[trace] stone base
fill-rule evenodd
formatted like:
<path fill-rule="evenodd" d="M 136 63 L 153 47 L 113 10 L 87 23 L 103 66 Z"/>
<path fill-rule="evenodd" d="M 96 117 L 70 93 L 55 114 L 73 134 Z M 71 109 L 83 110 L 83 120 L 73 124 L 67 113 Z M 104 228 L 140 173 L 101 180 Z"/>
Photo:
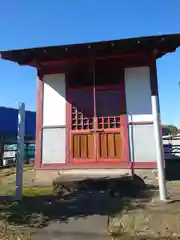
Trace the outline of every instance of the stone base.
<path fill-rule="evenodd" d="M 77 180 L 91 178 L 102 178 L 104 177 L 111 178 L 127 176 L 131 176 L 132 174 L 131 169 L 71 169 L 55 170 L 51 170 L 39 169 L 37 170 L 36 171 L 36 182 L 39 183 L 48 184 L 52 184 L 53 181 L 60 177 L 62 177 L 62 179 L 66 179 L 68 182 L 68 179 L 72 181 L 72 179 Z M 157 170 L 155 169 L 137 169 L 133 171 L 136 175 L 143 179 L 146 184 L 157 184 Z"/>
<path fill-rule="evenodd" d="M 110 178 L 126 176 L 130 176 L 131 174 L 131 170 L 129 169 L 75 169 L 51 170 L 47 170 L 39 169 L 41 170 L 36 170 L 36 182 L 42 182 L 46 184 L 51 183 L 57 178 L 62 177 L 64 180 L 64 178 L 68 180 L 69 178 L 72 182 L 72 179 L 79 180 L 79 179 L 94 178 L 100 178 L 105 177 Z"/>
<path fill-rule="evenodd" d="M 157 169 L 136 169 L 134 170 L 134 174 L 135 174 L 141 178 L 143 179 L 146 184 L 150 184 L 154 185 L 158 184 Z"/>

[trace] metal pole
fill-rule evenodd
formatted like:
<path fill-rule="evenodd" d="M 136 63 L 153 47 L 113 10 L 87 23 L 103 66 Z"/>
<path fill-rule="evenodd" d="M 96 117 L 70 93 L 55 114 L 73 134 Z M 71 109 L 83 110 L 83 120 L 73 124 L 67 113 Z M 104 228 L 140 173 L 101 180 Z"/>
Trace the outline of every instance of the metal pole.
<path fill-rule="evenodd" d="M 159 190 L 160 200 L 164 201 L 167 200 L 167 191 L 165 179 L 164 162 L 163 151 L 163 147 L 161 129 L 161 124 L 159 106 L 159 101 L 158 96 L 152 95 L 154 96 L 151 96 L 152 107 L 153 121 L 154 128 L 154 132 L 156 147 L 157 164 L 158 176 Z"/>
<path fill-rule="evenodd" d="M 18 121 L 18 128 L 17 145 L 17 154 L 16 171 L 16 190 L 15 199 L 16 201 L 20 201 L 22 199 L 23 181 L 23 171 L 24 153 L 24 144 L 25 126 L 25 105 L 26 104 L 22 103 L 20 105 L 19 103 Z"/>
<path fill-rule="evenodd" d="M 4 138 L 2 134 L 0 137 L 0 166 L 6 166 L 4 159 Z"/>

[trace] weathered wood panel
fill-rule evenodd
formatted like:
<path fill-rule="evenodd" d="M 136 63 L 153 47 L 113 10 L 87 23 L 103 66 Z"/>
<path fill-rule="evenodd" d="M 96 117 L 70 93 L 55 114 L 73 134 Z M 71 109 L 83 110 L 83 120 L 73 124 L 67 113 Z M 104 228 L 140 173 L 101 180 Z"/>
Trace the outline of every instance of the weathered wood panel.
<path fill-rule="evenodd" d="M 115 132 L 113 133 L 99 133 L 99 151 L 99 157 L 102 158 L 106 159 L 107 158 L 121 158 L 122 148 L 122 141 L 120 133 Z"/>
<path fill-rule="evenodd" d="M 93 134 L 89 133 L 91 134 L 73 134 L 73 138 L 72 139 L 73 143 L 72 144 L 73 148 L 72 150 L 73 154 L 73 158 L 78 159 L 82 158 L 83 159 L 92 159 L 94 156 L 94 138 Z"/>

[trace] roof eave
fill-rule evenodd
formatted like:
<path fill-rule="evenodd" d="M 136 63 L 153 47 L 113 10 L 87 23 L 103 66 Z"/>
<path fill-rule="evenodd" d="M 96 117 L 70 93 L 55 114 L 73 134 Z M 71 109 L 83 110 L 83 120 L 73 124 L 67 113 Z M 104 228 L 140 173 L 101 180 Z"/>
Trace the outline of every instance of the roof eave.
<path fill-rule="evenodd" d="M 175 34 L 173 35 L 166 35 L 147 37 L 143 37 L 137 38 L 116 40 L 100 42 L 89 43 L 69 45 L 57 46 L 45 47 L 19 50 L 7 51 L 0 51 L 0 58 L 14 62 L 15 62 L 21 65 L 30 65 L 35 62 L 40 62 L 46 60 L 46 61 L 53 60 L 57 61 L 64 60 L 68 60 L 75 57 L 79 58 L 94 57 L 99 54 L 106 53 L 103 55 L 107 55 L 110 51 L 114 52 L 119 51 L 123 53 L 121 54 L 135 53 L 138 49 L 145 52 L 148 51 L 150 52 L 156 50 L 158 51 L 156 58 L 158 58 L 164 55 L 169 52 L 173 52 L 177 50 L 175 49 L 180 46 L 180 34 Z"/>

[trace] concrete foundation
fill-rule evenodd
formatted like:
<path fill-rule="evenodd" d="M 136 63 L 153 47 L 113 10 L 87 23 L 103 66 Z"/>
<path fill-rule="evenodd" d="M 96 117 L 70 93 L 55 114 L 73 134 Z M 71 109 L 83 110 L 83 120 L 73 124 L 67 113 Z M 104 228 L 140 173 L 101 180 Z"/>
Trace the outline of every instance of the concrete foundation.
<path fill-rule="evenodd" d="M 51 170 L 47 170 L 39 169 L 41 170 L 36 170 L 36 182 L 42 184 L 42 183 L 46 185 L 52 184 L 53 181 L 60 177 L 62 177 L 62 179 L 66 179 L 66 181 L 74 179 L 77 180 L 77 179 L 96 178 L 108 177 L 110 178 L 127 176 L 131 176 L 132 174 L 131 169 L 81 169 Z M 149 184 L 153 184 L 157 183 L 157 170 L 155 169 L 137 169 L 133 172 L 143 179 L 145 183 Z"/>

